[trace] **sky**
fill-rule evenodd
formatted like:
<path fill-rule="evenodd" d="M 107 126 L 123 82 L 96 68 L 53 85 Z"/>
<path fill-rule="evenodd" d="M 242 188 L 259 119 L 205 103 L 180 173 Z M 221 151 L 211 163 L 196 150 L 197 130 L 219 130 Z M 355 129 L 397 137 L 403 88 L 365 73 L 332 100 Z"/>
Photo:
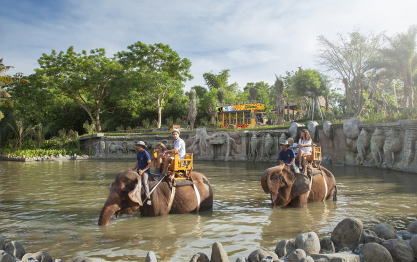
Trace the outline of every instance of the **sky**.
<path fill-rule="evenodd" d="M 417 23 L 417 0 L 237 0 L 214 1 L 210 0 L 168 1 L 152 0 L 122 0 L 118 1 L 104 0 L 32 0 L 0 0 L 0 56 L 5 64 L 15 66 L 11 73 L 20 72 L 30 74 L 38 66 L 37 59 L 44 53 L 50 53 L 52 49 L 62 51 L 73 45 L 77 51 L 99 48 L 105 48 L 109 57 L 139 40 L 149 44 L 160 42 L 168 44 L 183 57 L 190 59 L 192 63 L 191 71 L 194 78 L 185 84 L 187 89 L 195 85 L 204 85 L 203 73 L 210 72 L 217 73 L 224 69 L 229 69 L 231 74 L 231 82 L 237 82 L 241 88 L 248 82 L 264 81 L 273 84 L 276 75 L 282 75 L 299 67 L 318 69 L 325 72 L 318 64 L 319 45 L 317 41 L 317 36 L 322 35 L 334 42 L 339 34 L 345 35 L 357 30 L 364 34 L 377 34 L 383 32 L 389 35 L 406 31 L 408 27 Z"/>

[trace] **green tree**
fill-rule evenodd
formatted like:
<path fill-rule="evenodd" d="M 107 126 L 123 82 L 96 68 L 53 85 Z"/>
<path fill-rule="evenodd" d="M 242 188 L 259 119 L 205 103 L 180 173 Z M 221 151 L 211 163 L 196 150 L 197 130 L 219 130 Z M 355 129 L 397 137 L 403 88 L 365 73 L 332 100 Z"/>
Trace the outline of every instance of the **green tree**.
<path fill-rule="evenodd" d="M 365 103 L 363 95 L 367 84 L 366 73 L 371 67 L 371 61 L 374 60 L 378 52 L 378 48 L 380 47 L 380 36 L 365 36 L 357 32 L 352 32 L 346 37 L 339 35 L 338 41 L 332 42 L 323 36 L 319 36 L 318 40 L 321 47 L 319 54 L 320 64 L 322 65 L 330 71 L 335 72 L 345 87 L 346 111 L 349 115 L 358 115 L 362 110 L 364 103 Z"/>
<path fill-rule="evenodd" d="M 128 50 L 119 52 L 116 56 L 125 69 L 129 80 L 129 87 L 127 99 L 121 102 L 125 104 L 131 104 L 132 99 L 136 101 L 131 109 L 137 109 L 144 105 L 142 103 L 147 103 L 158 112 L 157 128 L 160 128 L 162 121 L 162 111 L 166 106 L 169 99 L 176 96 L 182 95 L 184 82 L 192 78 L 190 71 L 191 63 L 188 59 L 180 57 L 178 53 L 172 49 L 167 45 L 161 43 L 153 44 L 146 44 L 139 41 L 132 45 L 128 46 Z"/>
<path fill-rule="evenodd" d="M 315 110 L 317 107 L 323 121 L 323 117 L 319 102 L 317 97 L 326 95 L 328 92 L 328 83 L 322 76 L 318 71 L 311 69 L 305 69 L 299 68 L 296 72 L 292 78 L 291 83 L 292 86 L 297 95 L 306 97 L 310 98 L 311 102 L 311 109 L 309 110 L 313 121 L 314 117 Z"/>
<path fill-rule="evenodd" d="M 11 83 L 12 81 L 12 77 L 6 74 L 6 70 L 7 71 L 13 67 L 9 66 L 6 66 L 3 62 L 3 58 L 0 58 L 0 108 L 4 104 L 6 100 L 10 98 L 10 95 L 3 87 Z M 4 117 L 4 115 L 2 111 L 0 111 L 0 122 Z"/>
<path fill-rule="evenodd" d="M 388 44 L 388 46 L 379 50 L 380 54 L 375 63 L 376 68 L 385 70 L 384 74 L 392 79 L 400 79 L 403 83 L 403 98 L 401 104 L 406 107 L 410 108 L 414 108 L 415 90 L 415 84 L 414 80 L 417 76 L 417 47 L 416 42 L 417 30 L 417 26 L 411 26 L 406 33 L 400 33 L 392 37 L 386 37 Z"/>
<path fill-rule="evenodd" d="M 117 88 L 116 80 L 121 79 L 122 67 L 116 60 L 106 57 L 105 50 L 100 48 L 92 50 L 88 52 L 84 50 L 80 53 L 75 52 L 74 47 L 69 47 L 66 52 L 62 51 L 58 53 L 54 50 L 49 54 L 43 54 L 38 61 L 41 68 L 36 69 L 36 74 L 40 75 L 44 84 L 48 88 L 71 99 L 81 107 L 88 115 L 98 132 L 102 130 L 100 115 L 108 109 L 105 106 L 105 102 L 110 96 L 114 95 L 113 89 Z"/>

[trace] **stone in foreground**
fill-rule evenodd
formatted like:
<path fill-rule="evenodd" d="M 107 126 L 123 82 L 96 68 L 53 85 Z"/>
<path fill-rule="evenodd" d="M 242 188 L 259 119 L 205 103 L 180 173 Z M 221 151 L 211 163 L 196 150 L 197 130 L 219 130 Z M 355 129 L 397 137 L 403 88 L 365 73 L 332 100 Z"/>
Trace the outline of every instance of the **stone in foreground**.
<path fill-rule="evenodd" d="M 208 257 L 205 253 L 200 252 L 196 254 L 191 258 L 190 262 L 210 262 L 210 261 Z"/>
<path fill-rule="evenodd" d="M 250 262 L 260 262 L 264 259 L 268 257 L 272 257 L 272 261 L 279 261 L 279 259 L 277 255 L 275 253 L 262 248 L 254 251 L 249 255 L 248 260 Z"/>
<path fill-rule="evenodd" d="M 215 242 L 212 246 L 211 262 L 229 262 L 229 260 L 228 256 L 221 243 L 219 242 Z"/>
<path fill-rule="evenodd" d="M 390 253 L 394 261 L 409 262 L 413 262 L 414 258 L 414 254 L 412 249 L 408 244 L 406 241 L 397 239 L 390 239 L 392 240 L 387 240 L 382 243 L 382 244 Z"/>
<path fill-rule="evenodd" d="M 314 260 L 315 261 L 322 260 L 320 261 L 339 262 L 360 262 L 360 258 L 359 255 L 354 254 L 350 252 L 340 252 L 342 253 L 326 254 L 312 254 L 311 256 Z"/>
<path fill-rule="evenodd" d="M 291 253 L 292 251 L 296 249 L 295 246 L 295 240 L 293 239 L 289 239 L 291 240 L 282 240 L 277 243 L 275 250 L 275 252 L 280 258 L 286 256 L 286 255 Z"/>
<path fill-rule="evenodd" d="M 363 246 L 362 250 L 362 254 L 361 254 L 364 261 L 369 262 L 393 262 L 393 259 L 389 251 L 383 246 L 379 244 L 375 243 L 368 243 Z"/>
<path fill-rule="evenodd" d="M 318 254 L 320 251 L 320 241 L 316 233 L 314 232 L 307 232 L 309 233 L 304 233 L 297 235 L 295 242 L 295 245 L 297 249 L 301 249 L 305 251 L 308 254 Z"/>
<path fill-rule="evenodd" d="M 346 218 L 337 224 L 331 235 L 331 239 L 335 245 L 336 251 L 338 251 L 344 248 L 349 248 L 347 249 L 354 250 L 358 246 L 360 241 L 363 229 L 363 225 L 361 221 L 357 219 L 353 218 Z"/>

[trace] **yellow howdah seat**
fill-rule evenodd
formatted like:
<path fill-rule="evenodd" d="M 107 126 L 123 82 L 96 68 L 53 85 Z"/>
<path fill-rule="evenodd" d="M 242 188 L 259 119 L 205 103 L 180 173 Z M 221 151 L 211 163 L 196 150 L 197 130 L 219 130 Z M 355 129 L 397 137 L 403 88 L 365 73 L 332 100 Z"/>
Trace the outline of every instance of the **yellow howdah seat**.
<path fill-rule="evenodd" d="M 193 168 L 193 154 L 191 153 L 186 153 L 185 157 L 182 160 L 177 153 L 174 156 L 173 162 L 171 163 L 170 170 L 175 173 L 175 177 L 182 176 L 187 176 L 191 171 Z"/>
<path fill-rule="evenodd" d="M 322 160 L 321 147 L 316 145 L 313 145 L 312 148 L 312 154 L 306 157 L 307 162 L 320 161 Z"/>

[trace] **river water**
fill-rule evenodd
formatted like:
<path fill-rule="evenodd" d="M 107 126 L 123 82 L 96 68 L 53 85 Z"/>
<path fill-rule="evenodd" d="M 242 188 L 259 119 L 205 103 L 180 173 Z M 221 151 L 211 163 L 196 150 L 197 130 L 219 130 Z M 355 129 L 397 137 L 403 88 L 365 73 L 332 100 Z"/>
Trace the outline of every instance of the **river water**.
<path fill-rule="evenodd" d="M 29 253 L 45 249 L 54 257 L 67 259 L 76 256 L 86 256 L 101 261 L 144 261 L 144 257 L 149 249 L 155 251 L 160 261 L 188 261 L 194 253 L 203 252 L 210 255 L 211 246 L 216 240 L 222 243 L 232 261 L 239 256 L 246 256 L 258 247 L 265 247 L 273 250 L 278 239 L 294 238 L 300 232 L 314 231 L 321 235 L 327 235 L 338 222 L 347 217 L 355 217 L 361 219 L 367 227 L 380 221 L 389 222 L 398 228 L 404 228 L 408 222 L 417 218 L 417 175 L 382 170 L 373 168 L 335 167 L 329 168 L 335 173 L 339 192 L 337 202 L 330 201 L 310 204 L 306 209 L 271 209 L 269 196 L 263 193 L 259 181 L 260 176 L 268 164 L 248 162 L 235 163 L 215 162 L 195 162 L 195 169 L 206 174 L 214 188 L 215 200 L 213 211 L 199 214 L 171 215 L 166 217 L 142 218 L 137 215 L 120 217 L 105 229 L 96 226 L 99 213 L 108 193 L 108 187 L 117 172 L 132 167 L 135 162 L 107 161 L 71 161 L 35 163 L 0 162 L 0 235 L 21 241 Z"/>

